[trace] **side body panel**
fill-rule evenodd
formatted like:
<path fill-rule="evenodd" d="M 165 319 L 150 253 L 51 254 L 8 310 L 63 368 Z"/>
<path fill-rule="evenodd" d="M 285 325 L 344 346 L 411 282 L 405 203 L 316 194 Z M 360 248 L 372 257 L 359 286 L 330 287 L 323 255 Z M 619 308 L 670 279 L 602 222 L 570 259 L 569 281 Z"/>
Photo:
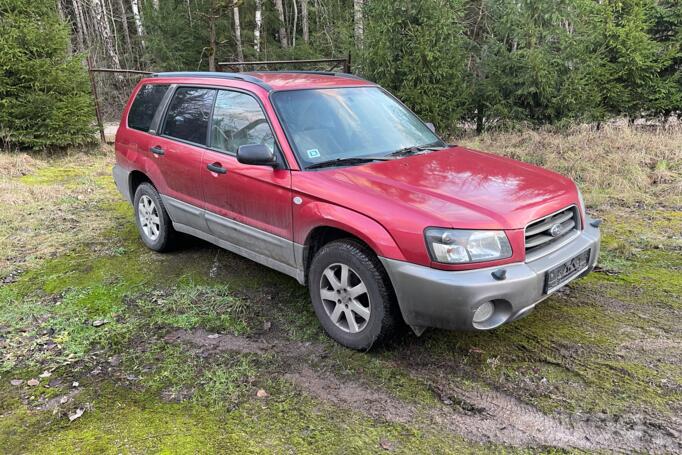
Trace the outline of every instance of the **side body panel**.
<path fill-rule="evenodd" d="M 294 266 L 292 211 L 291 206 L 291 172 L 287 169 L 276 169 L 266 166 L 243 165 L 234 156 L 206 149 L 203 158 L 200 181 L 203 187 L 203 195 L 207 212 L 206 219 L 209 233 L 225 241 L 230 242 L 289 265 Z M 228 171 L 224 174 L 219 174 L 208 169 L 208 164 L 218 164 Z M 239 226 L 250 227 L 255 229 L 243 229 Z M 266 233 L 271 235 L 260 235 Z"/>

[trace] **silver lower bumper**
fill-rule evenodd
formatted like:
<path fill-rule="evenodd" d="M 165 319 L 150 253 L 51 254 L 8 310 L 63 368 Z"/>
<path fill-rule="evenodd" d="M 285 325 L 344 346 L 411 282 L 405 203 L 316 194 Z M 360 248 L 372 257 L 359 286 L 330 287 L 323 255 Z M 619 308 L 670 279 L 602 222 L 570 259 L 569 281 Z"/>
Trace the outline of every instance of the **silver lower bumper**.
<path fill-rule="evenodd" d="M 544 294 L 545 272 L 565 262 L 586 250 L 591 250 L 587 268 L 570 279 L 565 284 L 588 273 L 593 269 L 599 255 L 600 241 L 599 229 L 591 226 L 588 219 L 587 227 L 578 237 L 554 252 L 528 263 L 518 263 L 489 268 L 466 271 L 445 271 L 401 261 L 381 258 L 394 287 L 404 320 L 419 334 L 427 327 L 461 330 L 484 330 L 493 328 L 524 316 L 538 303 L 552 294 Z M 491 317 L 482 323 L 474 323 L 473 316 L 478 307 L 487 301 L 495 304 L 495 311 Z M 502 268 L 506 269 L 506 280 L 496 280 L 490 273 Z"/>

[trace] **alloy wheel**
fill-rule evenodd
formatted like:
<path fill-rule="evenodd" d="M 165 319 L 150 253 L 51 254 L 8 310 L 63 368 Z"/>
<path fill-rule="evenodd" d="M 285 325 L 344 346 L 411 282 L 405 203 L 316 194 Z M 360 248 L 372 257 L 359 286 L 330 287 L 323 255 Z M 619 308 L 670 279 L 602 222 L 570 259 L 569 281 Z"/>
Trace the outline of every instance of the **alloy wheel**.
<path fill-rule="evenodd" d="M 140 199 L 138 205 L 138 218 L 142 229 L 144 233 L 150 240 L 154 241 L 158 238 L 160 230 L 160 220 L 157 208 L 153 200 L 148 195 L 143 195 Z"/>
<path fill-rule="evenodd" d="M 320 294 L 322 302 L 327 314 L 333 323 L 342 330 L 349 333 L 357 333 L 363 330 L 369 321 L 371 309 L 369 295 L 365 284 L 360 277 L 352 268 L 345 264 L 337 263 L 328 266 L 323 272 L 320 282 Z"/>

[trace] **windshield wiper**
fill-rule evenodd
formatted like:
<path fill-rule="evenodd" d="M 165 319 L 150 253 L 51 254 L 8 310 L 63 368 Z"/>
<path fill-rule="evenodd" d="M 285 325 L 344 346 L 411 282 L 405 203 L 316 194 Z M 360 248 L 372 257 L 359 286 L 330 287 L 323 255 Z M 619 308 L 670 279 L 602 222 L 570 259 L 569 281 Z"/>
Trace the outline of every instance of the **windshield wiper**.
<path fill-rule="evenodd" d="M 314 169 L 346 165 L 350 165 L 366 163 L 376 161 L 385 161 L 393 159 L 385 156 L 384 156 L 378 156 L 374 157 L 358 157 L 338 158 L 317 163 L 311 164 L 304 169 Z"/>
<path fill-rule="evenodd" d="M 432 151 L 441 150 L 447 148 L 447 146 L 436 145 L 432 145 L 428 144 L 428 145 L 417 146 L 413 146 L 405 147 L 393 152 L 389 153 L 387 156 L 397 157 L 410 155 L 425 151 Z"/>

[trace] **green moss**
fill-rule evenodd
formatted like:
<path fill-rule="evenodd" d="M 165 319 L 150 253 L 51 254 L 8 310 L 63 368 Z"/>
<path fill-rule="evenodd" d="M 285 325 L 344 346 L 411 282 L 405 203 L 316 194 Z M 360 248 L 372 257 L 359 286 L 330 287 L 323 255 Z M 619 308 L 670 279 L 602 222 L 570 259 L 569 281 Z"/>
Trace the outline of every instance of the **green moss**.
<path fill-rule="evenodd" d="M 39 169 L 34 173 L 20 177 L 19 181 L 26 185 L 64 185 L 68 183 L 73 183 L 78 179 L 87 175 L 91 171 L 87 168 L 83 168 L 74 166 L 62 167 L 54 167 L 50 166 Z"/>
<path fill-rule="evenodd" d="M 501 451 L 503 447 L 472 444 L 446 433 L 412 428 L 405 425 L 375 421 L 356 413 L 331 407 L 297 394 L 285 385 L 273 385 L 271 397 L 267 400 L 252 399 L 233 410 L 208 409 L 193 403 L 161 403 L 154 395 L 134 393 L 105 385 L 101 389 L 90 411 L 71 424 L 62 419 L 31 433 L 31 437 L 22 439 L 19 435 L 26 436 L 26 428 L 18 427 L 18 434 L 14 437 L 3 430 L 0 434 L 0 444 L 7 453 L 148 453 L 215 453 L 219 452 L 240 453 L 383 453 L 380 443 L 386 440 L 397 453 L 479 453 L 483 451 Z M 14 425 L 32 419 L 25 411 L 18 409 L 6 420 Z M 504 449 L 505 453 L 516 452 L 511 449 Z"/>

